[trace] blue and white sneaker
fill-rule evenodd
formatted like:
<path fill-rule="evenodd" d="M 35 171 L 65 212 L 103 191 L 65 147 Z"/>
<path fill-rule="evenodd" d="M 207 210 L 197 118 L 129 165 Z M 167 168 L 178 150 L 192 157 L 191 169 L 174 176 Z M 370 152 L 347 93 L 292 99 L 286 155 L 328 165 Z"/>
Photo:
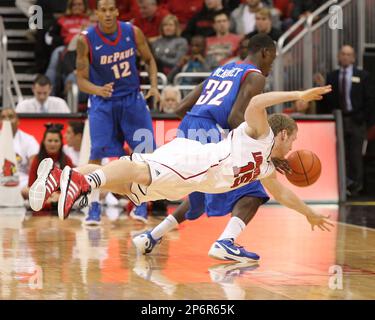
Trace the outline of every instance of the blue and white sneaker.
<path fill-rule="evenodd" d="M 211 247 L 208 253 L 210 257 L 221 260 L 228 260 L 242 262 L 247 262 L 251 261 L 256 262 L 261 258 L 257 254 L 247 251 L 241 246 L 234 243 L 233 239 L 223 239 L 221 240 L 217 240 Z"/>
<path fill-rule="evenodd" d="M 133 208 L 129 214 L 133 219 L 140 221 L 144 223 L 147 223 L 148 214 L 147 209 L 147 203 L 143 203 L 139 206 L 137 206 Z"/>
<path fill-rule="evenodd" d="M 156 240 L 151 236 L 151 231 L 147 231 L 133 238 L 132 240 L 138 252 L 138 253 L 143 254 L 151 253 L 155 246 L 160 243 L 162 238 L 160 238 Z"/>
<path fill-rule="evenodd" d="M 92 202 L 90 205 L 89 209 L 88 214 L 84 222 L 85 225 L 99 225 L 101 222 L 101 204 L 98 202 Z"/>

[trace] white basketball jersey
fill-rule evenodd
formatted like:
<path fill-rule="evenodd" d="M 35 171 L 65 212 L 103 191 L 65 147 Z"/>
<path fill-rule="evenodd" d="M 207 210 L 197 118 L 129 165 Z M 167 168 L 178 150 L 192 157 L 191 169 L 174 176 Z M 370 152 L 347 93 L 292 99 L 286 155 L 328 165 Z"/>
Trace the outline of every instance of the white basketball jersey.
<path fill-rule="evenodd" d="M 246 134 L 247 123 L 245 122 L 230 133 L 227 138 L 217 143 L 202 144 L 197 141 L 181 138 L 177 138 L 149 154 L 133 154 L 133 161 L 145 161 L 149 164 L 152 181 L 148 187 L 133 184 L 130 199 L 137 204 L 146 201 L 161 199 L 177 200 L 195 191 L 210 193 L 224 193 L 238 188 L 255 180 L 265 178 L 273 172 L 274 168 L 270 155 L 274 141 L 272 129 L 267 137 L 261 140 L 253 139 Z"/>
<path fill-rule="evenodd" d="M 267 177 L 273 172 L 274 166 L 270 158 L 271 151 L 274 143 L 274 137 L 272 129 L 266 138 L 259 140 L 254 139 L 248 136 L 245 129 L 249 126 L 244 122 L 230 133 L 226 139 L 216 144 L 216 148 L 222 151 L 224 150 L 227 152 L 227 156 L 208 169 L 205 179 L 198 191 L 202 191 L 212 193 L 220 193 L 230 191 L 238 188 L 253 181 Z"/>

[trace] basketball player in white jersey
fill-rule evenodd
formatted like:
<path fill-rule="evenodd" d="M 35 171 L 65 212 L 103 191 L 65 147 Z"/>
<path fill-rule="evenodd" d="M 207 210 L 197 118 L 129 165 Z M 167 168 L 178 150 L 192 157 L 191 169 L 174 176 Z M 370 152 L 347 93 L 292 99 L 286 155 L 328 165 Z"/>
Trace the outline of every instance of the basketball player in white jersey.
<path fill-rule="evenodd" d="M 143 202 L 162 199 L 175 200 L 180 199 L 194 191 L 213 193 L 221 193 L 229 191 L 256 180 L 260 180 L 269 193 L 280 203 L 304 215 L 313 228 L 317 226 L 322 230 L 329 230 L 330 223 L 327 217 L 316 213 L 297 197 L 294 193 L 278 182 L 271 157 L 283 159 L 290 150 L 297 136 L 297 125 L 288 115 L 278 114 L 267 117 L 266 108 L 281 103 L 298 100 L 310 101 L 322 99 L 322 95 L 331 91 L 330 85 L 302 91 L 284 92 L 271 92 L 258 95 L 252 98 L 245 112 L 245 122 L 231 132 L 227 138 L 216 144 L 212 143 L 203 145 L 199 142 L 182 138 L 175 139 L 149 154 L 134 154 L 130 157 L 123 157 L 102 167 L 98 165 L 85 165 L 76 171 L 67 166 L 62 172 L 59 186 L 61 190 L 58 207 L 58 212 L 61 219 L 67 218 L 74 203 L 82 196 L 84 201 L 91 190 L 100 188 L 126 196 L 137 205 Z M 55 178 L 57 168 L 53 167 L 53 162 L 48 158 L 42 161 L 38 169 L 38 178 L 30 190 L 30 204 L 32 209 L 37 210 L 41 208 L 44 202 L 55 189 Z M 138 239 L 135 244 L 139 251 L 144 253 L 158 242 L 145 236 Z M 209 252 L 210 257 L 228 260 L 227 253 L 220 244 L 214 243 Z M 251 257 L 241 256 L 241 248 L 233 243 L 231 250 L 233 255 L 239 254 L 242 261 L 255 260 Z"/>

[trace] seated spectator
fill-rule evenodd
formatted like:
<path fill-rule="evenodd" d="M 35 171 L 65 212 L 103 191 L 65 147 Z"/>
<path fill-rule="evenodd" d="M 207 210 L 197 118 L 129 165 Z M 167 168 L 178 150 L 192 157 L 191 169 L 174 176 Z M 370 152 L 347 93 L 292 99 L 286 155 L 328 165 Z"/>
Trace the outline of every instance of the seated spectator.
<path fill-rule="evenodd" d="M 255 35 L 259 33 L 264 33 L 270 36 L 274 41 L 278 41 L 282 34 L 281 30 L 277 29 L 272 26 L 272 20 L 271 11 L 267 8 L 261 8 L 256 14 L 256 27 L 254 31 L 246 35 L 246 37 L 250 38 Z"/>
<path fill-rule="evenodd" d="M 158 69 L 162 72 L 167 75 L 175 65 L 179 62 L 181 58 L 187 54 L 188 48 L 188 44 L 186 40 L 180 36 L 181 32 L 179 26 L 179 22 L 176 16 L 172 15 L 166 15 L 162 21 L 160 28 L 161 37 L 152 43 L 152 48 L 154 53 L 155 59 L 158 65 Z"/>
<path fill-rule="evenodd" d="M 65 137 L 66 143 L 63 147 L 63 150 L 66 155 L 70 157 L 72 161 L 74 166 L 76 167 L 79 165 L 80 151 L 81 147 L 84 128 L 84 122 L 82 121 L 70 121 L 69 120 L 67 129 L 65 133 Z"/>
<path fill-rule="evenodd" d="M 301 17 L 306 17 L 326 2 L 326 0 L 293 0 L 292 18 L 294 21 L 298 21 Z"/>
<path fill-rule="evenodd" d="M 66 11 L 67 5 L 67 0 L 52 1 L 50 0 L 37 0 L 36 4 L 42 8 L 43 12 L 43 29 L 36 29 L 35 54 L 35 61 L 36 67 L 26 71 L 32 73 L 45 73 L 46 68 L 47 68 L 51 53 L 51 46 L 48 46 L 45 41 L 45 36 L 47 32 L 50 28 L 61 15 Z"/>
<path fill-rule="evenodd" d="M 133 23 L 141 29 L 150 42 L 154 41 L 160 34 L 160 26 L 164 17 L 169 14 L 169 11 L 161 7 L 158 7 L 156 0 L 138 0 L 139 10 L 139 15 L 135 17 Z"/>
<path fill-rule="evenodd" d="M 52 87 L 50 80 L 46 76 L 42 75 L 38 75 L 34 81 L 32 88 L 34 98 L 24 100 L 19 103 L 16 108 L 16 113 L 69 113 L 71 112 L 66 102 L 62 98 L 50 96 L 51 91 Z"/>
<path fill-rule="evenodd" d="M 208 37 L 206 40 L 207 46 L 206 53 L 208 57 L 212 58 L 213 63 L 209 68 L 213 69 L 219 66 L 224 60 L 234 56 L 238 48 L 241 36 L 229 32 L 230 27 L 229 16 L 224 12 L 215 13 L 213 26 L 215 30 L 216 35 L 212 37 Z"/>
<path fill-rule="evenodd" d="M 316 114 L 316 104 L 314 101 L 308 102 L 308 103 L 302 100 L 298 100 L 294 102 L 293 103 L 291 108 L 284 108 L 283 112 L 293 116 L 297 116 L 311 114 Z"/>
<path fill-rule="evenodd" d="M 59 63 L 60 56 L 68 46 L 72 39 L 90 24 L 90 20 L 88 8 L 85 0 L 69 0 L 67 9 L 64 15 L 60 17 L 57 21 L 51 28 L 48 34 L 50 37 L 51 44 L 54 49 L 52 53 L 48 67 L 45 75 L 48 76 L 52 83 L 53 91 L 57 88 L 56 70 Z M 59 93 L 58 91 L 54 91 L 53 94 Z"/>
<path fill-rule="evenodd" d="M 28 186 L 21 191 L 25 199 L 29 199 L 28 198 L 29 189 L 35 181 L 37 177 L 37 170 L 40 162 L 44 159 L 48 157 L 53 159 L 56 166 L 62 169 L 67 165 L 71 167 L 73 166 L 72 160 L 63 152 L 63 139 L 61 131 L 63 129 L 63 125 L 59 124 L 47 124 L 46 128 L 40 148 L 39 152 L 33 160 L 31 164 L 29 176 Z M 48 199 L 44 209 L 51 209 L 56 207 L 58 200 L 59 194 L 60 193 L 56 192 Z"/>
<path fill-rule="evenodd" d="M 182 72 L 207 72 L 211 71 L 209 66 L 211 63 L 207 60 L 205 56 L 206 46 L 206 41 L 204 37 L 197 35 L 192 38 L 190 48 L 191 54 L 183 57 L 176 66 L 172 70 L 168 76 L 169 81 L 172 82 L 176 74 Z M 182 84 L 199 84 L 202 80 L 198 78 L 193 79 L 183 79 Z"/>
<path fill-rule="evenodd" d="M 248 50 L 249 40 L 248 38 L 242 38 L 240 42 L 239 47 L 237 51 L 237 56 L 224 60 L 221 65 L 228 64 L 226 63 L 231 63 L 235 62 L 242 61 L 246 58 L 248 54 Z"/>
<path fill-rule="evenodd" d="M 181 26 L 181 30 L 184 30 L 186 27 L 191 18 L 201 10 L 203 5 L 204 0 L 190 0 L 186 2 L 179 0 L 163 0 L 165 1 L 161 1 L 161 5 L 163 5 L 168 11 L 177 16 Z"/>
<path fill-rule="evenodd" d="M 160 100 L 161 107 L 161 111 L 165 112 L 166 113 L 174 113 L 178 106 L 181 101 L 181 95 L 180 91 L 177 87 L 173 86 L 166 86 L 163 90 L 161 94 L 161 102 Z"/>
<path fill-rule="evenodd" d="M 327 95 L 323 100 L 318 102 L 318 113 L 330 113 L 336 109 L 341 110 L 343 115 L 343 125 L 345 148 L 347 183 L 347 194 L 350 196 L 356 196 L 362 191 L 364 174 L 362 151 L 363 144 L 366 137 L 367 126 L 372 126 L 371 120 L 374 114 L 374 107 L 375 103 L 373 90 L 370 83 L 370 74 L 366 71 L 358 69 L 355 65 L 355 50 L 349 45 L 345 45 L 341 47 L 338 58 L 340 68 L 329 73 L 325 79 L 321 74 L 315 76 L 315 82 L 319 85 L 327 84 L 332 86 L 332 92 Z"/>
<path fill-rule="evenodd" d="M 19 122 L 18 116 L 13 108 L 8 107 L 1 109 L 1 114 L 0 121 L 7 120 L 11 122 L 13 137 L 13 145 L 16 156 L 18 171 L 20 179 L 20 184 L 21 190 L 28 185 L 28 181 L 30 165 L 34 158 L 39 152 L 39 145 L 35 138 L 31 135 L 23 131 L 18 128 Z"/>
<path fill-rule="evenodd" d="M 225 10 L 221 0 L 205 0 L 205 4 L 201 10 L 195 15 L 191 19 L 182 34 L 182 36 L 186 38 L 190 41 L 194 35 L 200 35 L 205 37 L 214 36 L 216 31 L 213 28 L 213 18 L 216 13 Z"/>
<path fill-rule="evenodd" d="M 231 28 L 236 34 L 245 35 L 250 33 L 254 31 L 256 26 L 256 14 L 263 6 L 260 0 L 246 0 L 245 3 L 241 4 L 238 8 L 233 11 L 231 15 Z"/>

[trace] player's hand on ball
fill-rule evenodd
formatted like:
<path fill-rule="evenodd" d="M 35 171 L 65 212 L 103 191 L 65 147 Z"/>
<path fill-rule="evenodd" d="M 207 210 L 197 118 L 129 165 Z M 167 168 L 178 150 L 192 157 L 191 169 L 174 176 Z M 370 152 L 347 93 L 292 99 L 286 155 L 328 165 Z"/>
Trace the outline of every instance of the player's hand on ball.
<path fill-rule="evenodd" d="M 99 92 L 98 95 L 104 97 L 104 98 L 111 97 L 113 92 L 113 87 L 114 83 L 112 82 L 110 83 L 108 83 L 103 86 L 99 88 Z"/>
<path fill-rule="evenodd" d="M 292 171 L 287 160 L 286 159 L 272 158 L 272 161 L 275 167 L 278 172 L 284 175 L 287 173 L 292 173 Z"/>
<path fill-rule="evenodd" d="M 330 231 L 330 227 L 334 227 L 333 223 L 330 222 L 329 217 L 330 216 L 325 216 L 311 211 L 311 213 L 306 216 L 306 217 L 308 221 L 311 225 L 312 231 L 314 231 L 314 227 L 316 226 L 323 231 Z"/>
<path fill-rule="evenodd" d="M 310 89 L 304 91 L 300 91 L 300 98 L 297 100 L 302 100 L 306 102 L 317 100 L 320 100 L 324 97 L 322 96 L 332 91 L 332 89 L 331 85 L 327 85 L 327 86 L 318 87 Z"/>

